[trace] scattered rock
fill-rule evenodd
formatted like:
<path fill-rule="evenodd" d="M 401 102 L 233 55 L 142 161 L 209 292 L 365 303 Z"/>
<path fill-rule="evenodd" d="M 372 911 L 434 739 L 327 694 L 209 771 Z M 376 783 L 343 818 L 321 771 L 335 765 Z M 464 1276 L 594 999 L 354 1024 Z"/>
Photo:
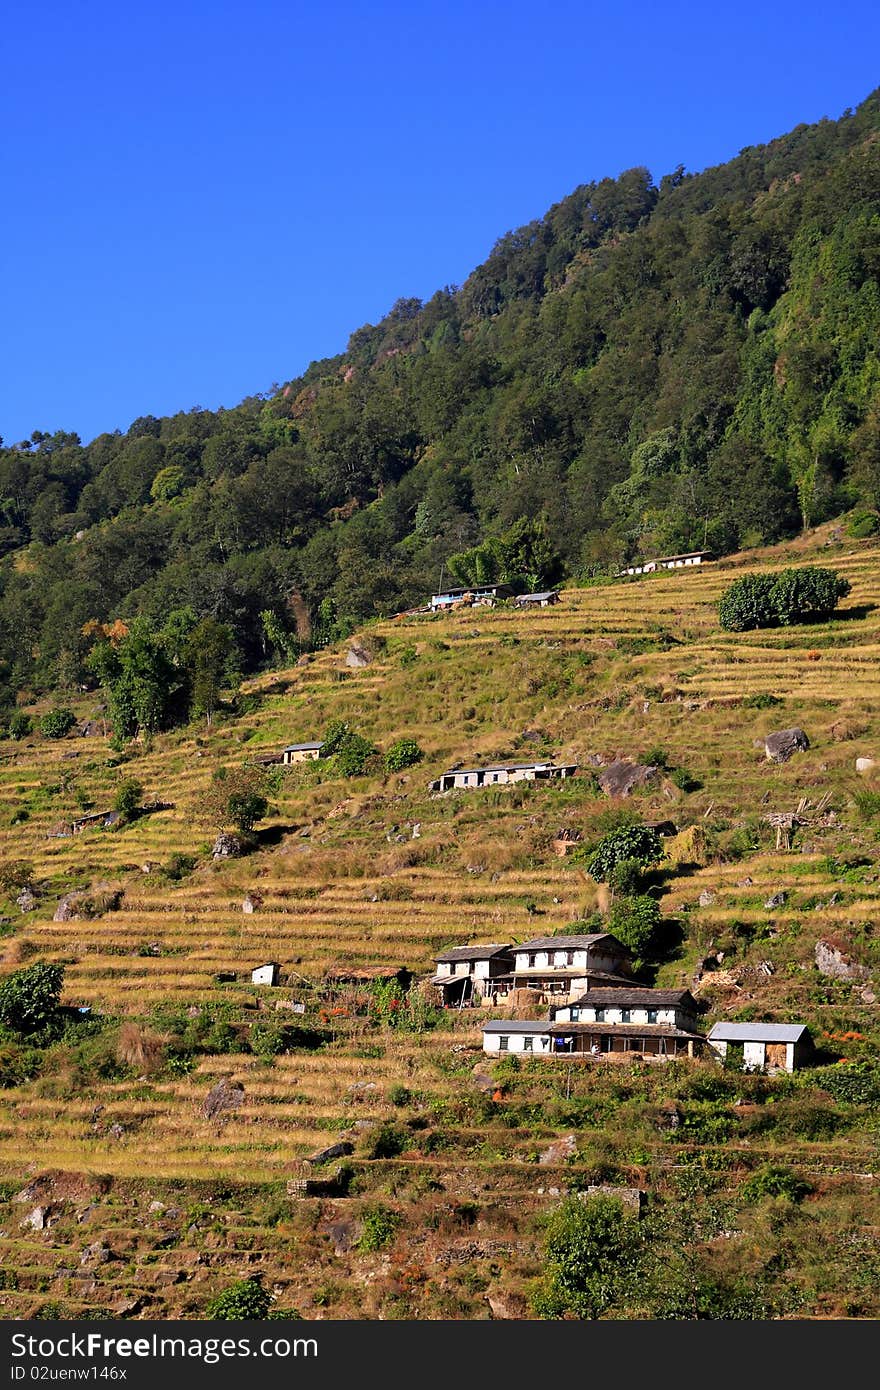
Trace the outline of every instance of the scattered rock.
<path fill-rule="evenodd" d="M 859 996 L 862 1001 L 867 1004 L 872 1005 L 877 1002 L 877 995 L 873 990 L 866 988 L 859 991 Z"/>
<path fill-rule="evenodd" d="M 643 765 L 625 761 L 615 761 L 604 768 L 598 779 L 601 789 L 609 796 L 622 797 L 630 795 L 634 790 L 645 785 L 659 775 L 659 769 L 654 766 Z"/>
<path fill-rule="evenodd" d="M 238 1109 L 243 1103 L 245 1094 L 243 1085 L 228 1078 L 222 1078 L 209 1092 L 202 1107 L 205 1117 L 211 1119 L 220 1114 Z"/>
<path fill-rule="evenodd" d="M 22 1228 L 31 1228 L 35 1230 L 42 1230 L 47 1228 L 60 1216 L 61 1208 L 53 1204 L 34 1207 L 28 1215 L 20 1224 Z"/>
<path fill-rule="evenodd" d="M 37 899 L 32 889 L 24 886 L 15 899 L 22 913 L 26 913 L 34 910 L 37 906 Z"/>
<path fill-rule="evenodd" d="M 242 909 L 243 913 L 250 915 L 256 910 L 262 907 L 263 901 L 262 893 L 254 892 L 250 892 L 244 898 L 242 904 Z"/>
<path fill-rule="evenodd" d="M 562 1163 L 575 1154 L 577 1150 L 576 1138 L 574 1134 L 570 1134 L 549 1145 L 547 1149 L 540 1154 L 538 1161 L 540 1165 Z"/>
<path fill-rule="evenodd" d="M 855 762 L 855 766 L 857 773 L 864 775 L 872 772 L 878 765 L 876 760 L 871 757 L 858 757 Z"/>
<path fill-rule="evenodd" d="M 134 1317 L 145 1308 L 145 1298 L 136 1297 L 124 1297 L 111 1305 L 111 1311 L 116 1318 Z"/>
<path fill-rule="evenodd" d="M 238 836 L 230 832 L 221 832 L 216 838 L 212 851 L 212 856 L 214 860 L 232 857 L 240 857 L 242 853 L 242 843 Z"/>
<path fill-rule="evenodd" d="M 489 1093 L 493 1092 L 495 1088 L 495 1084 L 491 1077 L 483 1069 L 481 1064 L 477 1064 L 474 1068 L 472 1074 L 477 1089 L 485 1093 Z"/>
<path fill-rule="evenodd" d="M 580 1200 L 586 1200 L 592 1197 L 598 1196 L 615 1198 L 637 1215 L 640 1215 L 646 1194 L 642 1189 L 618 1186 L 610 1184 L 589 1185 L 577 1193 Z"/>
<path fill-rule="evenodd" d="M 707 889 L 699 894 L 698 905 L 705 908 L 710 906 L 715 903 L 716 896 L 715 892 Z"/>
<path fill-rule="evenodd" d="M 792 728 L 768 734 L 764 739 L 763 744 L 767 760 L 777 763 L 785 763 L 796 751 L 804 751 L 810 747 L 809 739 L 803 730 L 796 728 Z"/>
<path fill-rule="evenodd" d="M 166 1212 L 165 1204 L 158 1200 L 153 1200 L 149 1205 L 148 1209 L 150 1212 L 160 1214 Z"/>
<path fill-rule="evenodd" d="M 493 1319 L 502 1320 L 520 1320 L 528 1317 L 526 1300 L 523 1295 L 510 1291 L 498 1292 L 493 1291 L 484 1295 Z"/>
<path fill-rule="evenodd" d="M 412 826 L 412 838 L 416 839 L 421 837 L 421 822 L 415 822 Z"/>
<path fill-rule="evenodd" d="M 736 888 L 747 888 L 753 886 L 753 880 L 749 875 L 736 882 Z"/>
<path fill-rule="evenodd" d="M 372 657 L 369 651 L 361 645 L 356 644 L 352 644 L 349 649 L 346 656 L 346 666 L 357 669 L 368 666 L 372 661 Z"/>
<path fill-rule="evenodd" d="M 319 1165 L 331 1159 L 345 1157 L 352 1154 L 354 1150 L 353 1145 L 345 1140 L 331 1145 L 321 1150 L 304 1160 L 309 1165 Z"/>
<path fill-rule="evenodd" d="M 768 898 L 763 905 L 765 910 L 773 910 L 784 906 L 787 900 L 787 892 L 782 889 Z"/>
<path fill-rule="evenodd" d="M 317 1228 L 319 1234 L 327 1235 L 333 1243 L 335 1256 L 341 1256 L 350 1252 L 354 1246 L 357 1228 L 355 1222 L 348 1220 L 331 1220 L 319 1224 Z"/>
<path fill-rule="evenodd" d="M 80 1266 L 88 1266 L 106 1263 L 119 1258 L 106 1244 L 99 1240 L 86 1247 L 81 1256 L 80 1261 Z"/>
<path fill-rule="evenodd" d="M 820 939 L 815 946 L 814 957 L 817 968 L 823 975 L 846 980 L 858 980 L 865 979 L 869 972 L 865 967 L 855 962 L 836 944 L 826 939 Z"/>
<path fill-rule="evenodd" d="M 466 867 L 466 872 L 475 875 L 481 874 L 485 872 L 485 865 L 481 864 L 468 864 Z"/>

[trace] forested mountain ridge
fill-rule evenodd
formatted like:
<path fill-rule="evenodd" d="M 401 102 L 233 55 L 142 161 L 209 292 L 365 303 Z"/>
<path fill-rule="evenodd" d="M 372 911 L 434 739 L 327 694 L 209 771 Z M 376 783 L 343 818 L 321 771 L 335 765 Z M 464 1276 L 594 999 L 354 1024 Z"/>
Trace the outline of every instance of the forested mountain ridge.
<path fill-rule="evenodd" d="M 302 377 L 232 409 L 138 418 L 126 433 L 103 434 L 84 447 L 74 434 L 41 434 L 0 451 L 0 670 L 7 709 L 21 689 L 45 689 L 81 681 L 97 622 L 138 618 L 156 629 L 175 611 L 228 624 L 247 669 L 308 633 L 319 643 L 363 619 L 414 603 L 445 574 L 545 582 L 598 573 L 632 555 L 709 546 L 720 552 L 777 540 L 860 504 L 880 505 L 880 91 L 853 112 L 791 133 L 696 176 L 679 169 L 654 183 L 645 168 L 581 187 L 536 221 L 506 235 L 460 288 L 446 287 L 427 301 L 400 299 L 380 324 L 355 331 L 344 354 L 312 365 Z"/>

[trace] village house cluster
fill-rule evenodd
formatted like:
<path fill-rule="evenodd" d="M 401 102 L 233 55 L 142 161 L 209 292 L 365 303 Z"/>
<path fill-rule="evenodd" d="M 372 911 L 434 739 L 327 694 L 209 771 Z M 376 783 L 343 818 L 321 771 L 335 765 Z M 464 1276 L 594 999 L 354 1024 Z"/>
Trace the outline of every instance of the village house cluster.
<path fill-rule="evenodd" d="M 498 943 L 455 947 L 435 957 L 436 972 L 430 981 L 446 1008 L 549 1005 L 547 1017 L 541 1020 L 515 1018 L 486 1021 L 482 1026 L 483 1050 L 488 1056 L 515 1053 L 548 1057 L 665 1059 L 708 1054 L 722 1061 L 734 1048 L 746 1070 L 791 1071 L 809 1061 L 813 1045 L 808 1029 L 801 1024 L 717 1023 L 707 1035 L 699 1030 L 700 1007 L 688 990 L 652 989 L 634 980 L 630 952 L 610 932 L 537 938 L 520 944 Z"/>

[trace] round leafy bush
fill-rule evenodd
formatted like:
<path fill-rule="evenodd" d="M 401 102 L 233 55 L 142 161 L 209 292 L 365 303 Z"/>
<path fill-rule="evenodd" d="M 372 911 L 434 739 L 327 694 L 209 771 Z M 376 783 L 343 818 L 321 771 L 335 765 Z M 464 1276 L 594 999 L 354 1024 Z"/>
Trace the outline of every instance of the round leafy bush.
<path fill-rule="evenodd" d="M 385 768 L 387 772 L 392 773 L 401 771 L 421 761 L 425 755 L 416 741 L 408 738 L 401 738 L 391 745 L 385 756 Z"/>
<path fill-rule="evenodd" d="M 131 819 L 141 807 L 143 788 L 140 782 L 133 778 L 122 781 L 118 787 L 114 803 L 114 808 L 127 819 Z"/>
<path fill-rule="evenodd" d="M 32 721 L 30 716 L 23 711 L 17 709 L 10 718 L 8 729 L 9 737 L 15 740 L 19 740 L 27 736 L 32 730 Z"/>
<path fill-rule="evenodd" d="M 736 581 L 722 594 L 718 608 L 719 622 L 726 631 L 743 631 L 827 619 L 834 612 L 839 600 L 850 592 L 850 582 L 835 571 L 816 566 L 807 566 L 802 568 L 789 568 L 783 571 L 746 575 Z"/>
<path fill-rule="evenodd" d="M 59 1004 L 64 974 L 64 966 L 43 962 L 37 962 L 28 967 L 14 972 L 0 983 L 0 1025 L 20 1034 L 31 1034 L 54 1022 Z"/>
<path fill-rule="evenodd" d="M 785 1167 L 768 1164 L 756 1172 L 741 1185 L 740 1193 L 746 1202 L 757 1202 L 768 1196 L 785 1198 L 796 1203 L 812 1189 L 791 1170 Z"/>
<path fill-rule="evenodd" d="M 40 720 L 40 731 L 46 738 L 57 739 L 65 737 L 73 727 L 76 721 L 73 712 L 66 708 L 56 708 L 47 712 Z"/>
<path fill-rule="evenodd" d="M 272 1299 L 258 1278 L 247 1278 L 233 1283 L 208 1302 L 205 1312 L 206 1317 L 213 1320 L 234 1320 L 251 1321 L 266 1320 Z"/>
<path fill-rule="evenodd" d="M 642 825 L 633 825 L 614 830 L 605 836 L 586 861 L 588 872 L 599 882 L 607 881 L 617 865 L 626 860 L 635 860 L 644 872 L 665 857 L 660 835 L 653 828 Z"/>

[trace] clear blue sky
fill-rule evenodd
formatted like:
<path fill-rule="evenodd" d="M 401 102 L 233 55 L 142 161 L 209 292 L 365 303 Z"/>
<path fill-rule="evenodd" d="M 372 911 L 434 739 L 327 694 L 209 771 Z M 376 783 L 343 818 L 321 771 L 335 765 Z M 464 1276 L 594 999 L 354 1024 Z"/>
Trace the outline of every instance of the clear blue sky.
<path fill-rule="evenodd" d="M 145 414 L 232 404 L 298 374 L 313 359 L 342 351 L 353 328 L 379 319 L 399 295 L 427 297 L 443 284 L 461 282 L 504 232 L 540 214 L 579 183 L 645 163 L 657 179 L 680 163 L 696 171 L 804 122 L 836 117 L 880 83 L 880 4 L 854 0 L 839 8 L 810 0 L 714 4 L 536 0 L 374 0 L 374 4 L 296 0 L 151 1 L 143 6 L 100 0 L 8 0 L 4 20 L 4 70 L 0 91 L 4 317 L 0 367 L 0 432 L 9 444 L 39 428 L 75 430 L 85 441 Z"/>

